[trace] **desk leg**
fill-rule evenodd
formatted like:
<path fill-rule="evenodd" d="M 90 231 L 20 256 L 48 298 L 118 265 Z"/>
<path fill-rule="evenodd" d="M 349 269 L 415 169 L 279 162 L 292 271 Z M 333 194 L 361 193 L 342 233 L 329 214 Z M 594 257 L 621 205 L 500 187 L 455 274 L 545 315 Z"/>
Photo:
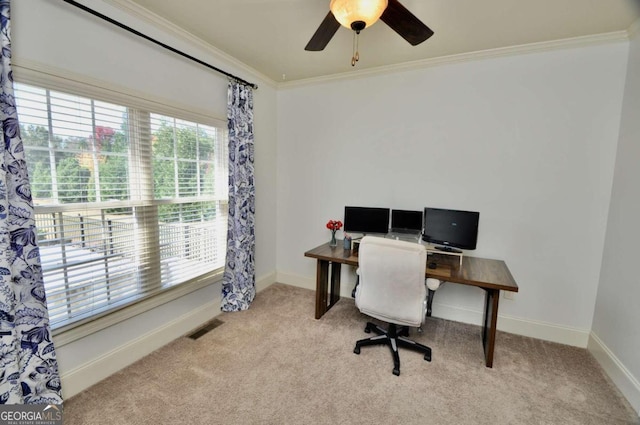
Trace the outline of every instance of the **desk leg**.
<path fill-rule="evenodd" d="M 333 262 L 331 264 L 331 289 L 330 302 L 329 306 L 327 310 L 329 309 L 339 301 L 340 297 L 340 289 L 341 267 L 341 263 Z"/>
<path fill-rule="evenodd" d="M 485 289 L 485 308 L 483 322 L 483 343 L 486 363 L 486 367 L 492 368 L 493 363 L 494 350 L 496 335 L 496 330 L 498 314 L 498 304 L 500 291 L 493 289 Z"/>
<path fill-rule="evenodd" d="M 316 305 L 315 318 L 318 319 L 322 317 L 333 305 L 337 303 L 340 298 L 340 284 L 341 264 L 336 262 L 331 262 L 324 260 L 318 260 L 317 263 L 316 290 Z M 329 270 L 331 273 L 331 283 L 330 296 L 329 294 Z M 329 299 L 329 304 L 326 303 Z"/>
<path fill-rule="evenodd" d="M 320 319 L 324 315 L 327 310 L 328 281 L 329 273 L 329 261 L 318 259 L 317 264 L 316 289 L 316 303 L 315 318 Z"/>

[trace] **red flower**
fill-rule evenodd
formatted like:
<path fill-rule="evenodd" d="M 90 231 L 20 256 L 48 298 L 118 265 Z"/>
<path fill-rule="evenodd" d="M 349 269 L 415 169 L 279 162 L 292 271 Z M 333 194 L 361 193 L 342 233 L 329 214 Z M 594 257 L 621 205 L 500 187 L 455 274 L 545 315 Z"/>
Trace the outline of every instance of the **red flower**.
<path fill-rule="evenodd" d="M 326 225 L 327 229 L 334 231 L 340 230 L 342 228 L 343 224 L 341 221 L 337 220 L 329 220 Z"/>

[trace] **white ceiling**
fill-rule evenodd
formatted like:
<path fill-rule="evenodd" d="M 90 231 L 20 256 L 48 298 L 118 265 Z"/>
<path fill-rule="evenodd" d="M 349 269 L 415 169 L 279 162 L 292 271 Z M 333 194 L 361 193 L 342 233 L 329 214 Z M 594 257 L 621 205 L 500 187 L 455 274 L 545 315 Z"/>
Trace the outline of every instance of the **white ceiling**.
<path fill-rule="evenodd" d="M 341 26 L 325 50 L 318 52 L 308 52 L 303 49 L 329 10 L 330 0 L 121 0 L 134 3 L 161 17 L 278 82 L 298 80 L 422 60 L 499 48 L 625 31 L 640 18 L 640 0 L 400 0 L 402 4 L 434 31 L 436 35 L 414 48 L 381 21 L 361 33 L 359 42 L 360 59 L 355 68 L 351 67 L 353 32 Z"/>

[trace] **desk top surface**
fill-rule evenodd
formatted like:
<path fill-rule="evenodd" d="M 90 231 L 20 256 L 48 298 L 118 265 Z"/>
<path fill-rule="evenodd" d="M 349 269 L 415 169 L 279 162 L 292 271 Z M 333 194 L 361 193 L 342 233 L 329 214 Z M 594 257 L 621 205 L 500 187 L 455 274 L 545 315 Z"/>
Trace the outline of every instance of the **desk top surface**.
<path fill-rule="evenodd" d="M 487 289 L 494 289 L 518 292 L 518 286 L 506 264 L 503 260 L 498 260 L 467 256 L 463 256 L 462 265 L 458 264 L 458 259 L 453 257 L 434 253 L 428 256 L 428 262 L 436 261 L 438 267 L 434 269 L 426 268 L 425 276 L 445 281 L 475 286 Z M 343 249 L 341 241 L 338 241 L 338 246 L 330 247 L 329 242 L 305 252 L 304 256 L 320 260 L 329 261 L 358 267 L 358 257 L 353 255 L 351 251 Z"/>

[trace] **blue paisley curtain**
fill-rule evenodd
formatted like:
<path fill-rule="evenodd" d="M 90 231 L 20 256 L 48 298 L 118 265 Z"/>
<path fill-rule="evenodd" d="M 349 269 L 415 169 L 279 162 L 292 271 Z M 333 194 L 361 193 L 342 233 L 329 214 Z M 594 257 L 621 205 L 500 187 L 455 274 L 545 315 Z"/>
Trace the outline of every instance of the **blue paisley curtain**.
<path fill-rule="evenodd" d="M 255 243 L 254 224 L 255 202 L 254 169 L 253 102 L 253 88 L 235 81 L 230 81 L 228 87 L 229 168 L 229 205 L 226 262 L 222 290 L 222 311 L 238 311 L 248 309 L 255 296 L 255 266 L 254 261 Z"/>
<path fill-rule="evenodd" d="M 35 225 L 33 208 L 23 146 L 20 135 L 14 95 L 11 67 L 10 18 L 10 0 L 0 0 L 0 120 L 2 124 L 3 140 L 0 150 L 0 356 L 0 404 L 62 404 L 61 389 L 56 358 L 49 325 Z"/>

